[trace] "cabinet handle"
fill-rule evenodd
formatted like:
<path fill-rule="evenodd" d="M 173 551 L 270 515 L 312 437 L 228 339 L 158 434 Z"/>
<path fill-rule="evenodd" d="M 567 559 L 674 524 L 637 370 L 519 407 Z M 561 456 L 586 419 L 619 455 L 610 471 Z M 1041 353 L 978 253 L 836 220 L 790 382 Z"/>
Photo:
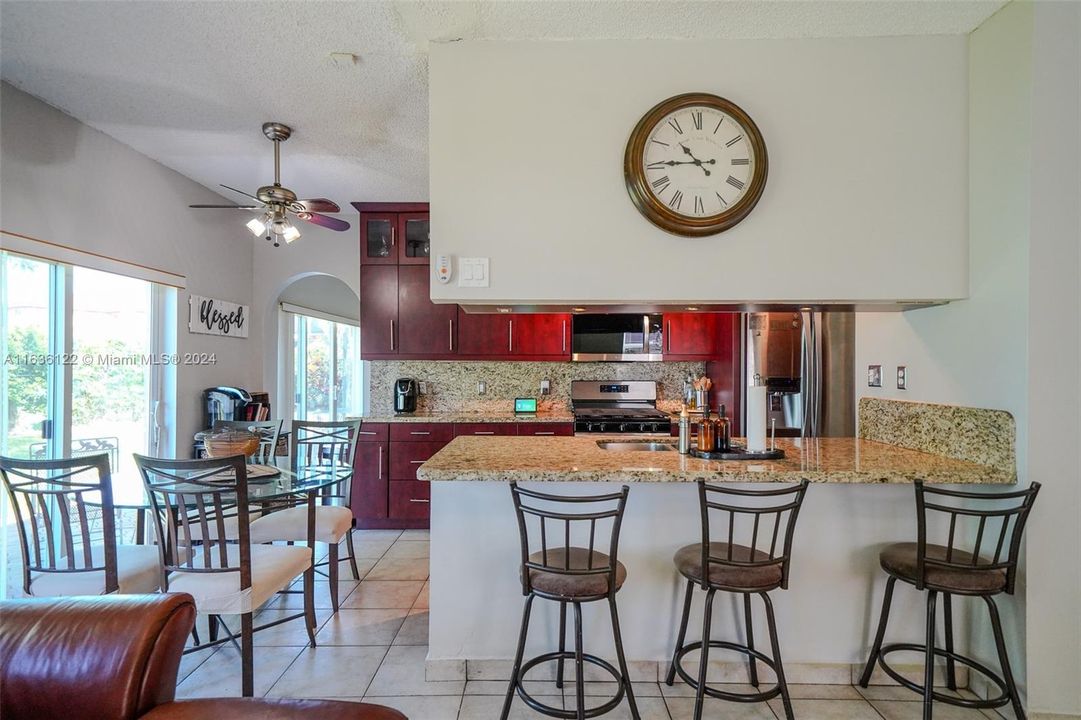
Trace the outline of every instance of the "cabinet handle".
<path fill-rule="evenodd" d="M 413 503 L 423 503 L 427 504 L 431 501 L 428 499 L 414 498 L 410 498 L 409 501 Z"/>
<path fill-rule="evenodd" d="M 426 436 L 432 434 L 428 431 L 411 431 L 410 433 L 411 435 L 415 435 Z"/>
<path fill-rule="evenodd" d="M 495 435 L 494 431 L 474 431 L 473 434 L 476 435 Z"/>
<path fill-rule="evenodd" d="M 562 332 L 561 336 L 562 340 L 562 352 L 566 353 L 567 349 L 567 321 L 563 319 L 562 324 Z"/>
<path fill-rule="evenodd" d="M 382 480 L 382 471 L 383 451 L 383 447 L 381 444 L 378 449 L 378 474 L 377 479 Z"/>
<path fill-rule="evenodd" d="M 509 330 L 508 339 L 508 352 L 513 352 L 513 320 L 508 320 L 508 326 Z"/>
<path fill-rule="evenodd" d="M 395 233 L 396 228 L 395 228 L 394 224 L 391 224 L 390 229 L 390 243 L 392 247 L 395 245 L 395 237 L 396 231 Z"/>
<path fill-rule="evenodd" d="M 453 318 L 448 320 L 449 332 L 449 350 L 453 352 L 454 348 L 454 322 Z"/>
<path fill-rule="evenodd" d="M 422 464 L 427 461 L 423 460 L 410 460 L 412 461 L 408 461 L 412 464 Z"/>
<path fill-rule="evenodd" d="M 667 352 L 671 354 L 671 325 L 670 320 L 666 325 L 666 336 Z"/>
<path fill-rule="evenodd" d="M 548 435 L 555 435 L 555 431 L 537 431 L 533 433 L 533 434 L 537 436 Z"/>
<path fill-rule="evenodd" d="M 392 319 L 390 322 L 390 347 L 391 351 L 395 351 L 395 327 L 396 321 Z"/>
<path fill-rule="evenodd" d="M 356 434 L 363 435 L 375 435 L 378 434 L 374 431 L 367 431 L 359 430 Z"/>

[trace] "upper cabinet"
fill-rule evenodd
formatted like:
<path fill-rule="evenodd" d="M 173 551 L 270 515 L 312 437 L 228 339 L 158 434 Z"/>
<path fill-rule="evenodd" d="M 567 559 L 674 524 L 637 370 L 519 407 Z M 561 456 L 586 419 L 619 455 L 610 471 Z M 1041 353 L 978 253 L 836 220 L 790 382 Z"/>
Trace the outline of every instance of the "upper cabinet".
<path fill-rule="evenodd" d="M 687 361 L 694 360 L 712 360 L 718 357 L 732 352 L 734 342 L 738 349 L 739 313 L 688 313 L 664 313 L 664 322 L 663 355 L 665 360 Z"/>
<path fill-rule="evenodd" d="M 352 203 L 360 212 L 361 265 L 428 265 L 430 256 L 429 215 L 426 203 Z"/>
<path fill-rule="evenodd" d="M 458 355 L 473 359 L 562 360 L 570 360 L 570 316 L 562 314 L 498 314 L 468 313 L 459 308 Z"/>

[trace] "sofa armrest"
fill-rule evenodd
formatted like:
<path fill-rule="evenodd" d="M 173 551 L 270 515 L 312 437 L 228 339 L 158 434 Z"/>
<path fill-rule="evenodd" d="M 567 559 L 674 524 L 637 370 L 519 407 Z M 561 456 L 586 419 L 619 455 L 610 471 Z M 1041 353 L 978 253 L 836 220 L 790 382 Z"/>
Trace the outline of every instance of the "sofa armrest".
<path fill-rule="evenodd" d="M 299 720 L 311 718 L 321 720 L 409 720 L 406 716 L 395 710 L 384 706 L 344 701 L 281 699 L 223 698 L 173 702 L 158 706 L 145 716 L 143 720 L 248 720 Z"/>

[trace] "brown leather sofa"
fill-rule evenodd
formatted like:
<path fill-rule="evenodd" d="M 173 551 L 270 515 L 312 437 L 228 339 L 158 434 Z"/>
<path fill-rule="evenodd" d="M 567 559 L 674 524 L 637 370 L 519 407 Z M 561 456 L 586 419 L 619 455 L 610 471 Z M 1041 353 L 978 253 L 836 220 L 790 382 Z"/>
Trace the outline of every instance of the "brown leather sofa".
<path fill-rule="evenodd" d="M 385 707 L 358 703 L 312 700 L 276 700 L 239 698 L 174 701 L 179 664 L 184 646 L 195 620 L 195 604 L 190 595 L 178 594 L 140 595 L 18 600 L 0 603 L 0 715 L 6 720 L 191 720 L 293 720 L 297 718 L 317 718 L 321 720 L 408 720 L 403 714 Z"/>

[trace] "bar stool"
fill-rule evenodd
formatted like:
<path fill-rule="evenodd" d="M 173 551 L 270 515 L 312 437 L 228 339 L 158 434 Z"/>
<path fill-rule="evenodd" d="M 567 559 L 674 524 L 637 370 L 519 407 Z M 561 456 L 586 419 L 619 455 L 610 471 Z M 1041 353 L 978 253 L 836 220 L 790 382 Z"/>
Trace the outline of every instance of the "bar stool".
<path fill-rule="evenodd" d="M 1011 703 L 1017 720 L 1024 720 L 1025 716 L 1009 664 L 999 615 L 993 596 L 999 593 L 1013 594 L 1020 546 L 1026 521 L 1041 484 L 1034 481 L 1027 490 L 991 494 L 928 488 L 919 480 L 915 486 L 918 529 L 916 542 L 890 544 L 880 554 L 880 565 L 888 576 L 880 619 L 872 649 L 859 683 L 863 687 L 867 687 L 876 661 L 893 680 L 923 696 L 923 719 L 932 720 L 933 701 L 969 708 L 995 708 Z M 953 650 L 952 601 L 953 594 L 980 597 L 987 605 L 1002 673 L 1001 677 L 984 665 Z M 898 579 L 927 591 L 926 644 L 902 643 L 883 644 L 895 584 Z M 935 692 L 933 684 L 935 656 L 945 658 L 947 688 L 956 690 L 955 663 L 961 663 L 981 673 L 997 686 L 1001 695 L 985 700 L 970 700 Z M 887 664 L 885 655 L 902 650 L 924 652 L 924 682 L 922 686 L 902 676 Z M 929 511 L 948 525 L 945 545 L 927 543 Z M 935 648 L 936 608 L 938 592 L 944 600 L 945 649 Z M 956 548 L 957 536 L 970 537 L 969 529 L 976 534 L 971 551 Z M 994 544 L 993 554 L 989 560 L 981 555 L 985 542 Z"/>
<path fill-rule="evenodd" d="M 619 493 L 578 496 L 563 496 L 527 490 L 512 482 L 511 491 L 520 531 L 522 591 L 526 598 L 521 628 L 510 681 L 500 719 L 507 720 L 515 691 L 530 708 L 551 717 L 581 720 L 606 714 L 618 706 L 626 694 L 632 720 L 640 720 L 625 659 L 615 599 L 615 595 L 626 580 L 626 569 L 617 559 L 619 533 L 629 489 L 624 485 Z M 528 694 L 524 687 L 525 674 L 536 665 L 557 661 L 556 687 L 563 688 L 564 660 L 573 660 L 575 668 L 576 706 L 572 711 L 543 704 Z M 522 662 L 533 600 L 538 597 L 560 603 L 560 633 L 558 651 L 546 653 Z M 583 650 L 581 604 L 603 600 L 608 601 L 619 668 Z M 584 663 L 593 664 L 608 672 L 619 683 L 615 696 L 599 706 L 585 708 L 584 683 Z M 565 649 L 567 603 L 574 609 L 574 652 Z M 606 523 L 611 523 L 606 554 L 595 550 L 598 531 L 603 535 Z M 572 540 L 585 535 L 588 525 L 588 543 L 586 547 L 572 545 Z M 564 541 L 560 547 L 550 547 L 549 537 L 554 529 L 554 539 Z M 539 535 L 539 548 L 531 553 L 530 538 Z M 536 526 L 536 535 L 531 533 L 531 524 Z"/>
<path fill-rule="evenodd" d="M 787 588 L 793 536 L 797 518 L 809 483 L 806 479 L 797 485 L 763 490 L 754 490 L 712 485 L 698 481 L 702 531 L 701 543 L 685 546 L 675 553 L 674 562 L 681 575 L 688 580 L 681 622 L 666 684 L 672 687 L 676 674 L 697 691 L 693 718 L 701 720 L 705 695 L 734 702 L 762 702 L 781 694 L 787 720 L 793 720 L 793 712 L 782 665 L 774 613 L 768 590 Z M 706 675 L 710 648 L 720 648 L 748 655 L 750 684 L 759 687 L 756 662 L 760 661 L 775 672 L 777 685 L 757 693 L 736 693 L 707 686 Z M 747 645 L 710 639 L 712 604 L 717 591 L 743 594 Z M 773 657 L 754 649 L 750 596 L 759 594 L 764 603 Z M 696 584 L 706 591 L 702 640 L 685 644 L 693 591 Z M 711 533 L 710 511 L 720 513 L 727 530 L 724 542 L 714 542 Z M 697 680 L 681 666 L 682 656 L 695 649 L 701 649 Z M 741 526 L 750 525 L 750 545 L 736 544 L 736 524 L 739 516 L 748 516 Z M 761 549 L 768 541 L 768 551 Z"/>

